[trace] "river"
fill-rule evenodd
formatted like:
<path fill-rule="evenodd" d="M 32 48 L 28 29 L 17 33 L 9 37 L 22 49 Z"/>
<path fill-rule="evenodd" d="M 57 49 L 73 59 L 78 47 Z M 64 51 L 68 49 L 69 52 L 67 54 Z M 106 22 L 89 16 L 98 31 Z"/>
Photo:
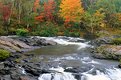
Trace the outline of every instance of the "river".
<path fill-rule="evenodd" d="M 49 46 L 40 48 L 33 51 L 27 52 L 30 53 L 35 53 L 36 55 L 36 61 L 42 61 L 46 63 L 52 63 L 52 66 L 54 63 L 54 66 L 53 66 L 48 69 L 53 71 L 50 73 L 42 74 L 41 73 L 39 78 L 38 76 L 38 80 L 121 80 L 121 69 L 117 68 L 117 66 L 119 63 L 117 61 L 105 60 L 94 59 L 91 55 L 91 54 L 88 50 L 89 47 L 93 47 L 93 46 L 88 44 L 88 41 L 85 40 L 80 38 L 64 37 L 42 37 L 49 40 L 52 40 L 58 43 L 58 45 L 54 46 Z"/>

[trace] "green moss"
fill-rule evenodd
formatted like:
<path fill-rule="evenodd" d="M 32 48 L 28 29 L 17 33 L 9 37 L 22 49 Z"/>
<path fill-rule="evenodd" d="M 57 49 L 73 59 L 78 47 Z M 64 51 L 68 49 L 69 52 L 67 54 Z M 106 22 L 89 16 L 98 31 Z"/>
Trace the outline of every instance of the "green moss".
<path fill-rule="evenodd" d="M 10 56 L 10 52 L 6 51 L 7 50 L 0 49 L 0 60 L 3 60 L 9 57 Z"/>
<path fill-rule="evenodd" d="M 121 38 L 116 38 L 112 40 L 112 44 L 119 45 L 121 44 Z"/>

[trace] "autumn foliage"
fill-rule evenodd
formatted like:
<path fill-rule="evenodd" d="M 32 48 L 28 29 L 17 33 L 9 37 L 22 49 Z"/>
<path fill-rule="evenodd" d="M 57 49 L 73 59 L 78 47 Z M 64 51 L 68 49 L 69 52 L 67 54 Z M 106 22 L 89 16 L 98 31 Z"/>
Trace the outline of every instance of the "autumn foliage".
<path fill-rule="evenodd" d="M 44 5 L 44 15 L 46 19 L 46 20 L 51 21 L 53 20 L 53 16 L 55 9 L 55 1 L 53 0 L 48 0 L 48 2 L 45 2 Z"/>
<path fill-rule="evenodd" d="M 5 5 L 1 3 L 0 4 L 0 13 L 2 14 L 3 20 L 4 22 L 8 21 L 9 18 L 11 14 L 11 5 L 10 4 L 6 5 Z"/>
<path fill-rule="evenodd" d="M 47 0 L 49 1 L 45 2 L 44 3 L 42 7 L 43 7 L 43 11 L 40 12 L 39 16 L 35 17 L 35 19 L 41 22 L 45 20 L 48 21 L 53 21 L 54 14 L 55 10 L 55 1 L 53 0 Z M 36 2 L 35 1 L 35 3 L 36 3 Z"/>
<path fill-rule="evenodd" d="M 39 2 L 40 4 L 40 0 L 35 0 L 34 3 L 33 11 L 36 12 L 37 10 L 40 6 Z"/>
<path fill-rule="evenodd" d="M 120 22 L 121 20 L 121 13 L 118 13 L 118 18 Z"/>
<path fill-rule="evenodd" d="M 96 23 L 94 23 L 98 28 L 98 26 L 103 27 L 105 26 L 104 19 L 105 17 L 103 12 L 100 12 L 104 9 L 99 8 L 101 9 L 97 10 L 96 11 L 93 16 L 94 16 L 94 21 L 92 21 Z"/>
<path fill-rule="evenodd" d="M 66 21 L 64 22 L 68 22 L 67 23 L 71 21 L 74 22 L 80 22 L 80 20 L 82 16 L 82 15 L 84 12 L 82 5 L 81 7 L 82 2 L 79 0 L 62 0 L 61 4 L 60 5 L 60 16 Z"/>

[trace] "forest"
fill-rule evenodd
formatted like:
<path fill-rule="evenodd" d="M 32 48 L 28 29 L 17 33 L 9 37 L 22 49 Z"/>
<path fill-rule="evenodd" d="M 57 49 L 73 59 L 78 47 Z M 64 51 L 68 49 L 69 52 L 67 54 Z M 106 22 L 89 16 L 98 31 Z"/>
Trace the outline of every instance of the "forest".
<path fill-rule="evenodd" d="M 88 33 L 88 34 L 92 34 L 98 37 L 99 36 L 102 34 L 104 35 L 105 34 L 107 35 L 105 31 L 109 31 L 113 33 L 115 32 L 120 34 L 121 33 L 120 29 L 121 25 L 121 0 L 0 0 L 0 35 L 13 35 L 26 36 L 30 35 L 37 36 L 69 36 L 78 37 Z"/>

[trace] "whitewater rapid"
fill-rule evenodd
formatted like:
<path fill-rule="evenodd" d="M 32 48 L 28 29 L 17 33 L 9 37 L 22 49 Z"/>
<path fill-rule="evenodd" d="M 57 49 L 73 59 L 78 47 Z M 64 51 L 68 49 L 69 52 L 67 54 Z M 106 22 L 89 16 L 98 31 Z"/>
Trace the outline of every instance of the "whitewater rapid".
<path fill-rule="evenodd" d="M 70 72 L 65 72 L 65 69 L 64 68 L 59 66 L 55 68 L 52 68 L 48 69 L 53 71 L 54 72 L 45 74 L 40 74 L 39 78 L 37 79 L 40 80 L 121 80 L 121 69 L 115 67 L 115 65 L 113 65 L 111 61 L 107 61 L 99 60 L 94 59 L 87 55 L 85 55 L 81 57 L 78 54 L 74 53 L 75 54 L 65 55 L 60 57 L 52 58 L 51 61 L 53 60 L 54 61 L 64 61 L 64 63 L 67 59 L 67 61 L 71 60 L 70 61 L 76 60 L 80 61 L 80 63 L 87 65 L 94 66 L 89 70 L 85 72 L 79 73 L 76 74 L 78 75 L 81 77 L 77 79 L 75 75 L 75 74 L 74 74 Z M 78 38 L 66 37 L 68 38 L 62 37 L 41 37 L 45 39 L 54 41 L 61 45 L 76 45 L 78 46 L 77 50 L 80 50 L 84 48 L 85 50 L 88 47 L 93 47 L 87 43 L 89 42 L 84 41 L 86 42 L 80 42 L 85 40 L 84 39 Z M 104 66 L 103 67 L 103 71 L 102 71 L 100 66 Z M 99 66 L 98 68 L 95 67 Z M 83 53 L 82 51 L 81 53 Z"/>

